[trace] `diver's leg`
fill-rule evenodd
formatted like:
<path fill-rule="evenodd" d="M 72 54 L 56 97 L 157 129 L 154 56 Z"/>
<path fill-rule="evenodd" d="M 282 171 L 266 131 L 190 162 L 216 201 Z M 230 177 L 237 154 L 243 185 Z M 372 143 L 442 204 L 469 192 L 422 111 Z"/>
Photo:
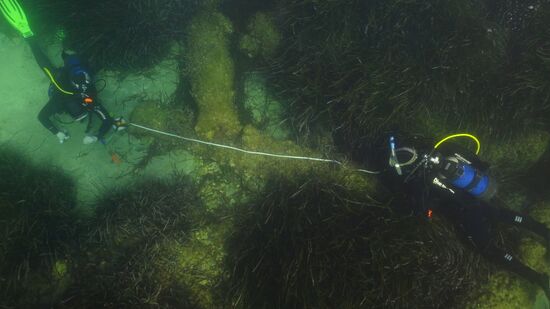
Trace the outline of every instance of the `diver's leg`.
<path fill-rule="evenodd" d="M 104 137 L 112 127 L 113 121 L 112 117 L 110 115 L 106 109 L 100 104 L 98 104 L 94 110 L 95 113 L 102 122 L 102 124 L 97 135 L 97 136 L 99 140 L 103 140 Z"/>
<path fill-rule="evenodd" d="M 483 205 L 475 205 L 465 209 L 464 221 L 463 225 L 466 232 L 482 256 L 491 262 L 499 265 L 505 270 L 510 271 L 535 284 L 541 287 L 550 299 L 550 284 L 548 276 L 545 274 L 539 273 L 523 264 L 513 256 L 510 252 L 502 250 L 491 243 L 490 233 L 492 217 L 499 215 L 490 207 Z M 503 215 L 508 215 L 511 213 L 506 213 Z"/>
<path fill-rule="evenodd" d="M 490 261 L 495 263 L 499 265 L 506 270 L 514 273 L 518 275 L 532 283 L 538 285 L 546 294 L 550 300 L 550 286 L 549 277 L 545 274 L 539 273 L 527 266 L 517 259 L 510 253 L 506 251 L 500 249 L 494 246 L 490 246 L 484 249 L 482 254 Z"/>
<path fill-rule="evenodd" d="M 522 215 L 521 213 L 510 210 L 504 207 L 499 207 L 489 206 L 490 212 L 492 217 L 497 220 L 502 222 L 516 225 L 522 227 L 535 233 L 539 235 L 545 239 L 545 240 L 550 241 L 550 230 L 543 224 L 535 220 L 530 217 Z"/>
<path fill-rule="evenodd" d="M 89 113 L 82 106 L 79 98 L 65 96 L 65 97 L 62 98 L 63 102 L 62 104 L 64 112 L 66 112 L 76 121 L 80 121 L 87 117 Z"/>
<path fill-rule="evenodd" d="M 91 131 L 93 123 L 93 119 L 92 115 L 89 115 L 88 117 L 88 121 L 87 126 L 85 132 L 87 135 Z"/>
<path fill-rule="evenodd" d="M 548 297 L 550 297 L 550 283 L 547 275 L 539 273 L 528 267 L 515 258 L 511 253 L 500 249 L 491 243 L 490 232 L 490 226 L 487 218 L 483 218 L 486 214 L 483 209 L 473 209 L 466 215 L 464 225 L 465 231 L 480 253 L 483 256 L 490 262 L 500 265 L 504 269 L 512 272 L 518 275 L 532 283 L 536 284 L 542 288 Z"/>
<path fill-rule="evenodd" d="M 52 99 L 50 99 L 47 104 L 43 107 L 39 113 L 38 118 L 38 119 L 45 128 L 49 130 L 52 134 L 56 135 L 59 131 L 59 130 L 50 119 L 53 115 L 59 111 L 58 103 L 56 102 Z"/>
<path fill-rule="evenodd" d="M 490 223 L 487 216 L 486 209 L 476 204 L 465 206 L 463 210 L 463 215 L 461 225 L 467 237 L 471 240 L 474 245 L 478 250 L 482 251 L 489 246 L 490 240 Z"/>
<path fill-rule="evenodd" d="M 46 55 L 38 45 L 38 44 L 35 37 L 31 37 L 26 39 L 27 43 L 28 43 L 35 58 L 37 63 L 44 72 L 47 70 L 51 73 L 55 70 L 51 62 Z"/>

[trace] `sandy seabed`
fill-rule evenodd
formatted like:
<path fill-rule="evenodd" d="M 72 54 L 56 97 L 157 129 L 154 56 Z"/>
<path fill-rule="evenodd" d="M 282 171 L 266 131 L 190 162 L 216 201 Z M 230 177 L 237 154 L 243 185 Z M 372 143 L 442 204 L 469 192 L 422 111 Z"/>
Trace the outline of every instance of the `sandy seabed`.
<path fill-rule="evenodd" d="M 63 144 L 59 143 L 56 137 L 41 125 L 37 118 L 39 112 L 48 100 L 49 79 L 39 68 L 26 42 L 20 38 L 10 38 L 0 33 L 0 113 L 0 147 L 12 147 L 31 158 L 36 164 L 58 166 L 75 179 L 77 185 L 79 206 L 89 205 L 97 197 L 114 186 L 130 182 L 137 176 L 132 173 L 134 165 L 145 152 L 148 146 L 139 140 L 130 138 L 125 132 L 107 135 L 107 145 L 99 143 L 88 145 L 82 144 L 87 124 L 87 119 L 80 123 L 71 123 L 71 118 L 66 115 L 61 115 L 56 118 L 68 124 L 56 123 L 61 128 L 68 130 L 71 138 Z M 175 91 L 178 74 L 172 61 L 165 65 L 155 68 L 157 75 L 152 77 L 123 75 L 116 72 L 100 72 L 99 77 L 108 80 L 105 88 L 98 97 L 113 117 L 123 116 L 127 119 L 134 107 L 148 97 L 158 97 L 161 92 Z M 51 59 L 57 66 L 61 61 L 59 44 L 53 44 L 46 49 Z M 97 127 L 100 123 L 99 118 L 93 118 L 95 128 L 92 132 L 97 132 Z M 121 162 L 113 162 L 112 154 L 116 154 L 121 158 Z M 167 169 L 154 172 L 160 175 L 167 173 Z M 99 89 L 103 85 L 98 83 Z"/>

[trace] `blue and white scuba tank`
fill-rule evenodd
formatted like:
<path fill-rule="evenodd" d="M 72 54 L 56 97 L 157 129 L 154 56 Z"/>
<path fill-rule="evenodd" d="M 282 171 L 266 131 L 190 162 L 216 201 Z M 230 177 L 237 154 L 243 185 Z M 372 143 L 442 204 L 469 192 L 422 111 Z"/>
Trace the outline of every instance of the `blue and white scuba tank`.
<path fill-rule="evenodd" d="M 497 191 L 496 182 L 486 173 L 477 168 L 470 162 L 458 154 L 452 156 L 443 158 L 439 164 L 438 175 L 444 183 L 451 185 L 454 189 L 462 190 L 475 197 L 485 200 L 489 200 L 495 196 Z"/>

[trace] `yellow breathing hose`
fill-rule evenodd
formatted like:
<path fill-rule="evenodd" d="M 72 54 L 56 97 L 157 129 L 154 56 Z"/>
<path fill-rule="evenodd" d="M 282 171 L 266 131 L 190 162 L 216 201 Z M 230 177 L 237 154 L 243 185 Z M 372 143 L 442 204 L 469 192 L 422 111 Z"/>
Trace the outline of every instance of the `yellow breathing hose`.
<path fill-rule="evenodd" d="M 477 145 L 476 154 L 476 155 L 479 154 L 481 146 L 479 139 L 474 136 L 474 135 L 466 133 L 459 133 L 461 134 L 456 134 L 448 136 L 439 141 L 434 147 L 434 149 L 436 149 L 442 144 L 451 139 L 453 139 L 459 137 L 467 137 L 475 141 L 476 145 Z"/>
<path fill-rule="evenodd" d="M 55 85 L 58 90 L 65 94 L 69 95 L 73 95 L 75 93 L 67 91 L 61 88 L 54 78 L 49 69 L 44 67 L 43 69 L 46 73 L 50 79 L 53 84 Z"/>

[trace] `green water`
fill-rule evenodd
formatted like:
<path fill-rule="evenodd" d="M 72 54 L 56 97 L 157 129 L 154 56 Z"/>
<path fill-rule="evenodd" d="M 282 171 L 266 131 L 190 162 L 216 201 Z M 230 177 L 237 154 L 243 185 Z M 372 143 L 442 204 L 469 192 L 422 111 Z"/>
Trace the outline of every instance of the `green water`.
<path fill-rule="evenodd" d="M 548 301 L 538 286 L 484 258 L 449 220 L 437 214 L 430 220 L 411 215 L 415 197 L 402 181 L 395 185 L 396 169 L 389 165 L 388 136 L 397 136 L 398 147 L 405 147 L 411 135 L 434 142 L 455 133 L 470 133 L 481 140 L 480 160 L 490 163 L 489 176 L 498 186 L 499 204 L 550 226 L 550 204 L 545 183 L 548 175 L 550 34 L 545 26 L 550 19 L 550 4 L 543 0 L 508 1 L 311 1 L 280 0 L 260 2 L 237 0 L 79 1 L 21 0 L 38 48 L 52 62 L 53 82 L 38 64 L 29 42 L 3 19 L 0 26 L 0 308 L 52 307 L 57 308 L 129 307 L 196 308 L 398 308 L 425 307 L 466 308 L 548 308 Z M 490 239 L 537 273 L 550 273 L 546 241 L 524 229 L 498 223 Z M 71 50 L 81 59 L 80 68 L 91 74 L 90 92 L 82 92 L 73 85 L 77 70 L 68 69 L 60 54 Z M 124 117 L 124 131 L 112 128 L 92 144 L 84 142 L 99 135 L 103 114 L 82 104 L 86 95 L 107 112 L 107 119 Z M 52 132 L 38 119 L 48 105 L 60 107 L 47 117 L 55 127 Z M 450 141 L 473 152 L 471 140 L 459 138 Z M 75 121 L 70 108 L 88 114 L 84 121 Z M 62 95 L 53 84 L 76 93 Z M 68 133 L 61 144 L 56 132 Z"/>

